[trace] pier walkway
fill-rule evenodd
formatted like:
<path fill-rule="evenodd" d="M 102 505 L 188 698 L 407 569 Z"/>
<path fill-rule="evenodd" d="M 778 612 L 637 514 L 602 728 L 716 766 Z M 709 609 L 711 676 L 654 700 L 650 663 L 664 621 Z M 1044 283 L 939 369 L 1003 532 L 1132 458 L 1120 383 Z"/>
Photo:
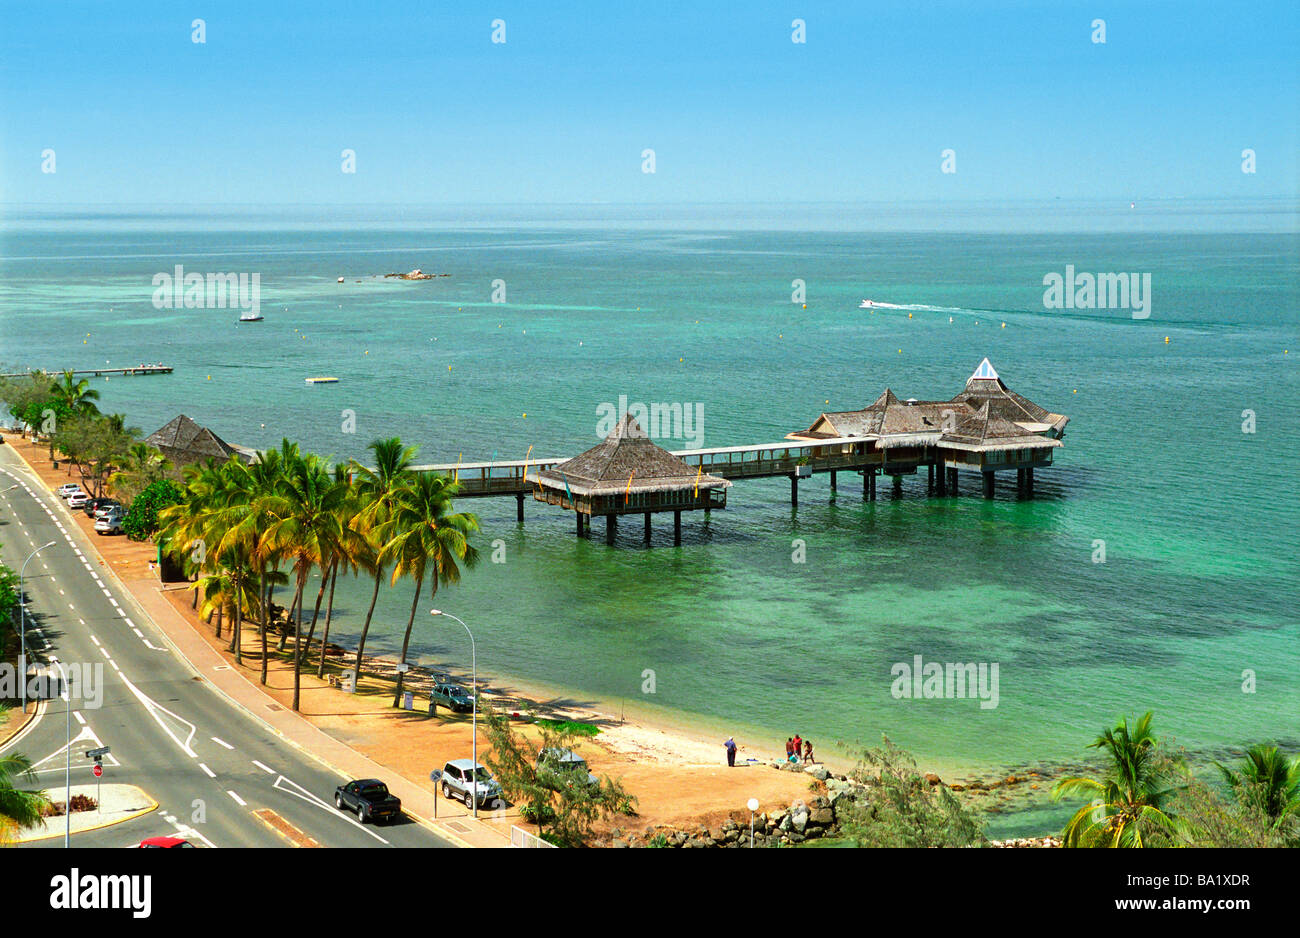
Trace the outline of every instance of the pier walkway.
<path fill-rule="evenodd" d="M 704 474 L 735 480 L 781 477 L 791 478 L 791 505 L 797 505 L 799 479 L 830 472 L 832 490 L 836 490 L 838 471 L 862 473 L 864 498 L 875 498 L 877 476 L 890 475 L 898 489 L 903 475 L 913 475 L 926 466 L 929 486 L 943 494 L 956 494 L 956 469 L 963 468 L 937 451 L 937 447 L 909 440 L 909 445 L 893 448 L 879 448 L 882 441 L 875 436 L 796 441 L 786 440 L 772 443 L 672 451 L 673 455 Z M 518 516 L 522 521 L 524 497 L 532 493 L 537 481 L 536 472 L 557 467 L 568 458 L 559 458 L 430 464 L 412 467 L 416 471 L 441 473 L 459 480 L 461 498 L 515 496 L 518 501 Z M 1027 473 L 1032 473 L 1031 465 L 1045 465 L 1041 456 L 1031 462 L 1026 458 Z"/>
<path fill-rule="evenodd" d="M 74 370 L 70 372 L 73 377 L 93 377 L 111 375 L 124 375 L 128 376 L 141 375 L 169 374 L 174 371 L 174 367 L 157 364 L 142 365 L 133 367 L 121 368 L 100 368 L 85 370 Z M 18 378 L 25 377 L 35 372 L 29 371 L 9 374 L 0 374 L 0 378 Z M 62 370 L 48 371 L 43 373 L 53 376 L 60 376 L 69 372 Z"/>

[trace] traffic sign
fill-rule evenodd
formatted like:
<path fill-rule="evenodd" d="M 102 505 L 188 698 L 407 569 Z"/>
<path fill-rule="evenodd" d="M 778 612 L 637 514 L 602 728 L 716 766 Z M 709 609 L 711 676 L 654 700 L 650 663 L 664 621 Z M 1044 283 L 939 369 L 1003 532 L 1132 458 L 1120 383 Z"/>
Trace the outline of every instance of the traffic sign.
<path fill-rule="evenodd" d="M 93 775 L 97 778 L 101 777 L 103 773 L 103 768 L 102 764 L 97 762 L 92 769 Z"/>

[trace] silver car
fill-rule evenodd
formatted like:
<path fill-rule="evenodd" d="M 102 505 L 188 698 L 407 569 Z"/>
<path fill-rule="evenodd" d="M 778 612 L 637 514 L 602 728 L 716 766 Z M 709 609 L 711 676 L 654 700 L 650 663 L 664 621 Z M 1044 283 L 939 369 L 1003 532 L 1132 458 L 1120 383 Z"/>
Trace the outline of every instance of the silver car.
<path fill-rule="evenodd" d="M 93 527 L 97 534 L 119 534 L 123 532 L 122 522 L 123 514 L 120 509 L 114 508 L 98 515 Z"/>
<path fill-rule="evenodd" d="M 505 801 L 499 784 L 493 779 L 488 769 L 480 764 L 474 772 L 475 766 L 471 759 L 457 759 L 445 763 L 441 778 L 441 785 L 443 797 L 461 800 L 468 807 L 472 807 L 475 800 L 480 807 Z"/>

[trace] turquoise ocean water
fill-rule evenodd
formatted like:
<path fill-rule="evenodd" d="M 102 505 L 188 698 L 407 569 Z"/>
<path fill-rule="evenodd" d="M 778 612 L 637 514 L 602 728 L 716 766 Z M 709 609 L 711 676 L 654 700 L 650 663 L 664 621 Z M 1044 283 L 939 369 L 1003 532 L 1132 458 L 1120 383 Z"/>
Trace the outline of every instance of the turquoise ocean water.
<path fill-rule="evenodd" d="M 464 501 L 482 519 L 484 555 L 499 538 L 507 562 L 484 564 L 437 600 L 475 628 L 482 672 L 586 701 L 765 741 L 799 733 L 831 752 L 834 742 L 877 741 L 882 730 L 938 769 L 980 770 L 1079 757 L 1100 726 L 1120 716 L 1154 708 L 1160 728 L 1203 757 L 1263 738 L 1300 748 L 1300 624 L 1297 619 L 1300 265 L 1295 205 L 1166 205 L 859 208 L 528 209 L 173 213 L 161 211 L 8 212 L 0 261 L 0 364 L 52 368 L 171 363 L 171 377 L 95 380 L 104 402 L 148 434 L 181 411 L 235 443 L 265 447 L 287 435 L 324 456 L 364 458 L 366 442 L 390 434 L 420 445 L 422 462 L 571 455 L 595 443 L 599 404 L 620 400 L 702 404 L 705 446 L 775 441 L 827 411 L 861 408 L 888 386 L 902 397 L 949 398 L 986 355 L 1010 387 L 1071 420 L 1055 467 L 1039 472 L 1033 501 L 1015 501 L 1009 479 L 989 503 L 968 479 L 960 499 L 927 499 L 922 478 L 864 504 L 858 476 L 843 476 L 835 499 L 824 475 L 804 483 L 794 511 L 785 479 L 737 483 L 724 512 L 684 520 L 684 546 L 671 547 L 671 521 L 656 519 L 656 547 L 641 547 L 639 521 L 625 525 L 617 549 L 574 538 L 571 514 L 530 501 L 521 527 L 512 500 Z M 265 322 L 239 325 L 232 310 L 154 309 L 152 276 L 179 263 L 188 271 L 259 272 Z M 889 668 L 918 654 L 927 660 L 999 663 L 999 706 L 982 710 L 974 700 L 894 700 Z M 1044 310 L 1042 277 L 1075 270 L 1152 274 L 1151 318 L 1134 321 L 1125 310 Z M 424 661 L 468 667 L 463 634 L 420 621 L 413 643 Z M 395 650 L 410 603 L 408 584 L 383 592 L 370 648 Z M 357 634 L 368 594 L 364 583 L 341 582 L 334 636 L 344 642 Z M 451 276 L 414 284 L 373 277 L 414 267 Z M 863 297 L 916 308 L 862 311 Z M 806 282 L 806 309 L 790 300 L 794 279 Z M 305 376 L 337 375 L 338 385 L 307 387 Z M 492 304 L 493 280 L 504 280 L 507 303 Z M 655 694 L 642 694 L 644 670 L 655 671 Z M 805 542 L 806 562 L 791 562 L 796 538 Z M 1243 693 L 1243 671 L 1255 672 L 1256 692 Z M 345 410 L 355 411 L 356 433 L 344 433 Z"/>

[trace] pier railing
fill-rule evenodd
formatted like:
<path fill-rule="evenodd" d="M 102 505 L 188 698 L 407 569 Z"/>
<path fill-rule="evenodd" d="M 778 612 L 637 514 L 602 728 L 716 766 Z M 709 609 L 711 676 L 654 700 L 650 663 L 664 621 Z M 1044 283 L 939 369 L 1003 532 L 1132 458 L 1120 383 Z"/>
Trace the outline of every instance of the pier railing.
<path fill-rule="evenodd" d="M 730 480 L 808 474 L 839 470 L 881 469 L 884 465 L 884 453 L 871 450 L 876 438 L 853 437 L 801 443 L 788 441 L 766 444 L 674 451 L 673 455 L 705 473 Z M 442 463 L 414 467 L 415 471 L 437 472 L 457 478 L 461 486 L 460 497 L 516 496 L 531 493 L 534 484 L 527 477 L 538 471 L 552 468 L 567 460 L 561 459 Z M 896 458 L 891 454 L 890 465 L 894 465 Z"/>

